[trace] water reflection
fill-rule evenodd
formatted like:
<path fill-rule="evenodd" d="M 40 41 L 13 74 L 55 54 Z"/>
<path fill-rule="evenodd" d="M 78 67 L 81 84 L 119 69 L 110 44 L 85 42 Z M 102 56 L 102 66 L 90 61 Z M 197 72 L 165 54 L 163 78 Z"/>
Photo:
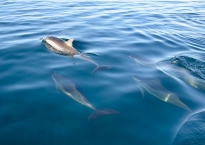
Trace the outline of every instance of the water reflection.
<path fill-rule="evenodd" d="M 173 141 L 173 145 L 204 145 L 205 143 L 205 110 L 203 110 L 196 113 L 192 114 L 191 114 L 181 126 L 178 131 Z"/>

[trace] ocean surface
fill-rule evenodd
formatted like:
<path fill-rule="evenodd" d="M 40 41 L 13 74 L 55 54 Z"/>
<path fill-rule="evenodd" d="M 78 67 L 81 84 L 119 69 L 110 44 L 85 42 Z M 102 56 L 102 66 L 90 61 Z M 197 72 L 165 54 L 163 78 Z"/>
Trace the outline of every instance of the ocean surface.
<path fill-rule="evenodd" d="M 0 145 L 128 145 L 171 145 L 180 127 L 189 115 L 195 112 L 205 108 L 205 90 L 196 88 L 191 81 L 187 82 L 179 78 L 171 77 L 156 67 L 157 62 L 171 60 L 179 64 L 170 63 L 191 72 L 193 76 L 204 80 L 205 52 L 205 0 L 175 0 L 156 0 L 150 1 L 130 0 L 126 1 L 108 0 L 75 0 L 71 1 L 61 0 L 31 0 L 27 1 L 21 0 L 1 0 L 0 5 L 0 100 Z M 89 122 L 88 118 L 93 110 L 77 102 L 56 88 L 51 72 L 56 72 L 73 80 L 80 89 L 79 92 L 85 96 L 97 109 L 107 108 L 119 111 L 119 114 L 106 115 Z M 73 47 L 80 52 L 88 55 L 100 65 L 111 65 L 112 68 L 92 74 L 93 70 L 96 66 L 90 62 L 57 54 L 47 49 L 40 39 L 48 36 L 54 36 L 66 40 L 74 38 Z M 171 103 L 162 100 L 155 94 L 149 92 L 150 88 L 143 88 L 140 83 L 148 84 L 149 80 L 158 80 L 153 84 L 155 92 L 161 92 L 166 94 L 166 90 L 175 94 L 191 111 L 185 109 Z M 142 81 L 138 84 L 132 76 Z M 137 58 L 138 63 L 132 58 Z"/>

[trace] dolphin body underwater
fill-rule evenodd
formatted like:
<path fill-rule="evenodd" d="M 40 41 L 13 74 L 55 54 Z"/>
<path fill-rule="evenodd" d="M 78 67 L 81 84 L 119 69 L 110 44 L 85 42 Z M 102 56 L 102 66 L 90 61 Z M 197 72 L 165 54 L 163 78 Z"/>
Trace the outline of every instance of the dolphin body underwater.
<path fill-rule="evenodd" d="M 112 114 L 119 114 L 119 112 L 115 110 L 110 109 L 106 109 L 98 110 L 81 94 L 77 89 L 75 83 L 71 81 L 71 80 L 64 76 L 60 74 L 56 73 L 52 73 L 52 78 L 54 81 L 56 85 L 56 88 L 60 89 L 60 90 L 73 99 L 79 103 L 85 105 L 95 111 L 89 116 L 88 121 L 92 121 L 94 119 L 98 118 L 100 116 Z"/>
<path fill-rule="evenodd" d="M 191 109 L 180 100 L 177 95 L 163 87 L 163 86 L 159 80 L 154 79 L 150 80 L 146 79 L 139 79 L 134 76 L 132 76 L 133 78 L 136 82 L 137 83 L 143 97 L 144 95 L 144 89 L 150 93 L 151 94 L 163 101 L 175 105 L 184 109 L 191 112 Z M 135 60 L 138 63 L 146 66 L 150 66 L 151 65 L 147 64 L 132 56 L 129 56 L 130 58 Z"/>
<path fill-rule="evenodd" d="M 184 81 L 190 85 L 191 86 L 197 89 L 204 90 L 205 92 L 205 80 L 194 75 L 191 71 L 184 68 L 180 67 L 176 65 L 172 62 L 172 58 L 171 60 L 160 61 L 155 64 L 148 64 L 140 60 L 139 59 L 132 56 L 128 56 L 131 58 L 135 60 L 135 62 L 145 66 L 151 67 L 155 67 L 159 70 L 171 77 L 175 79 L 177 79 L 176 78 Z"/>
<path fill-rule="evenodd" d="M 179 128 L 172 142 L 172 145 L 205 145 L 205 110 L 202 110 L 202 111 L 195 113 L 189 116 L 186 120 Z"/>
<path fill-rule="evenodd" d="M 191 112 L 191 109 L 180 100 L 177 96 L 177 95 L 163 87 L 161 83 L 159 82 L 161 81 L 155 80 L 144 80 L 146 79 L 140 80 L 133 76 L 133 78 L 137 83 L 138 84 L 141 91 L 141 93 L 144 97 L 144 91 L 143 89 L 147 90 L 148 92 L 161 100 L 165 102 L 170 103 L 177 106 L 182 108 L 190 112 Z"/>
<path fill-rule="evenodd" d="M 201 79 L 202 78 L 197 77 L 190 71 L 184 68 L 179 67 L 166 61 L 162 61 L 157 63 L 157 68 L 166 74 L 173 78 L 177 78 L 182 80 L 189 84 L 191 86 L 197 89 L 204 90 L 205 92 L 205 80 Z"/>
<path fill-rule="evenodd" d="M 97 67 L 93 70 L 92 74 L 94 74 L 99 71 L 104 70 L 111 68 L 111 66 L 109 65 L 100 65 L 90 58 L 90 57 L 83 54 L 79 52 L 74 48 L 72 42 L 73 44 L 74 39 L 70 39 L 67 41 L 65 41 L 56 37 L 50 36 L 45 37 L 47 38 L 43 38 L 39 39 L 42 40 L 46 43 L 43 44 L 50 50 L 58 54 L 68 56 L 72 58 L 75 56 L 79 58 L 90 62 L 96 65 Z"/>

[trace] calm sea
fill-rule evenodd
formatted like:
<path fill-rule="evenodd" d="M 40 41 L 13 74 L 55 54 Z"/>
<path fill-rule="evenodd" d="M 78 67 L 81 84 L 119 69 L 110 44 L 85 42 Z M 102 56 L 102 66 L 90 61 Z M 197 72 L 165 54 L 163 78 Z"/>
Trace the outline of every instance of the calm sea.
<path fill-rule="evenodd" d="M 0 145 L 170 145 L 182 123 L 191 113 L 184 109 L 163 101 L 144 90 L 144 98 L 137 84 L 131 76 L 135 74 L 139 78 L 154 79 L 160 81 L 164 88 L 177 95 L 181 101 L 185 104 L 194 112 L 205 108 L 205 91 L 192 87 L 182 80 L 172 78 L 155 67 L 157 62 L 172 58 L 181 54 L 201 54 L 205 48 L 205 2 L 201 0 L 190 1 L 184 0 L 168 1 L 158 0 L 148 1 L 132 0 L 128 1 L 106 0 L 75 0 L 71 1 L 61 0 L 31 0 L 27 1 L 21 0 L 1 0 L 0 5 L 0 97 Z M 93 110 L 73 100 L 61 91 L 57 91 L 50 72 L 57 72 L 73 80 L 81 88 L 80 92 L 98 109 L 107 108 L 116 110 L 121 113 L 100 117 L 88 123 L 88 118 Z M 92 75 L 95 64 L 76 58 L 71 58 L 54 53 L 48 50 L 39 39 L 47 36 L 53 36 L 64 39 L 74 38 L 73 46 L 80 52 L 88 53 L 91 58 L 101 65 L 112 65 L 111 69 L 105 70 Z M 139 64 L 129 57 L 130 55 L 145 61 L 149 66 Z"/>

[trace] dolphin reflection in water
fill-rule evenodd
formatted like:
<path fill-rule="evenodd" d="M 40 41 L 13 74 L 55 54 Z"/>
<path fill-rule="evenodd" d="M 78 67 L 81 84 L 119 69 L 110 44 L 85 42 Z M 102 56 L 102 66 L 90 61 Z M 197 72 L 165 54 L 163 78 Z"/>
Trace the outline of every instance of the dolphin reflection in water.
<path fill-rule="evenodd" d="M 111 66 L 107 65 L 100 65 L 90 58 L 90 57 L 79 52 L 74 48 L 72 42 L 73 44 L 74 39 L 70 39 L 67 41 L 65 41 L 56 37 L 50 36 L 45 37 L 47 38 L 42 38 L 40 39 L 44 41 L 44 45 L 50 50 L 58 54 L 68 56 L 72 58 L 74 57 L 74 56 L 79 58 L 90 62 L 96 65 L 97 67 L 93 70 L 92 74 L 94 74 L 99 71 L 104 70 L 111 68 Z"/>
<path fill-rule="evenodd" d="M 110 109 L 106 109 L 98 110 L 81 94 L 77 89 L 75 83 L 71 81 L 71 80 L 64 76 L 60 74 L 56 73 L 52 73 L 52 79 L 53 79 L 55 83 L 57 88 L 59 89 L 67 95 L 79 103 L 84 105 L 94 110 L 96 110 L 89 116 L 88 121 L 92 121 L 94 119 L 98 118 L 100 116 L 112 114 L 118 114 L 119 112 L 115 110 Z"/>
<path fill-rule="evenodd" d="M 184 109 L 191 112 L 191 109 L 180 100 L 177 96 L 177 95 L 163 87 L 160 81 L 158 80 L 144 80 L 146 79 L 141 80 L 137 79 L 134 75 L 133 78 L 137 83 L 138 84 L 142 94 L 144 97 L 144 92 L 143 88 L 144 89 L 147 91 L 151 94 L 163 101 L 175 105 Z"/>

